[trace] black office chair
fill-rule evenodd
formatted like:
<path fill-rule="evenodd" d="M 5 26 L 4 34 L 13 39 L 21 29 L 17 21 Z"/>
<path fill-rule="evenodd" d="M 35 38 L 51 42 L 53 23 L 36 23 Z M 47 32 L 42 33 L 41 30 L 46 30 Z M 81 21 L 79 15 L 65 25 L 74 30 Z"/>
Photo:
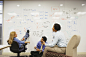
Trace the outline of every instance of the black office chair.
<path fill-rule="evenodd" d="M 26 45 L 28 44 L 24 44 L 24 48 L 19 48 L 19 44 L 15 41 L 13 41 L 12 45 L 11 43 L 10 51 L 15 52 L 13 53 L 17 53 L 17 57 L 28 57 L 26 56 L 20 56 L 21 51 L 22 52 L 25 52 L 26 48 L 25 50 L 25 45 Z"/>

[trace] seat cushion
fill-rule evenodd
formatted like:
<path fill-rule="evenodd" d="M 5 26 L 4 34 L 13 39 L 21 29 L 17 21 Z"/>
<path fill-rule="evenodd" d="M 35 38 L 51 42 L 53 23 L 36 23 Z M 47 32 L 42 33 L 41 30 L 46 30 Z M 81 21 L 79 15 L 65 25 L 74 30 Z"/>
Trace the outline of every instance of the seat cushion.
<path fill-rule="evenodd" d="M 54 52 L 47 52 L 45 56 L 48 57 L 73 57 L 71 56 L 67 56 L 67 55 Z"/>

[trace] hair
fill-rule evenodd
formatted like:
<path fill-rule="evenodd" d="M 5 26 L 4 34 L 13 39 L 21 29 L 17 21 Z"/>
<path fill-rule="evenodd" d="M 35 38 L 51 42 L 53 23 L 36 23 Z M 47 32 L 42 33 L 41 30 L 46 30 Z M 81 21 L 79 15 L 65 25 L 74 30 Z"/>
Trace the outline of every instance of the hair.
<path fill-rule="evenodd" d="M 58 31 L 62 29 L 61 28 L 60 24 L 55 23 L 54 25 L 54 29 Z"/>
<path fill-rule="evenodd" d="M 7 44 L 12 44 L 14 36 L 15 36 L 16 32 L 14 31 L 13 30 L 10 34 L 9 38 L 7 42 L 9 43 Z"/>
<path fill-rule="evenodd" d="M 29 33 L 29 30 L 27 30 L 27 33 Z"/>
<path fill-rule="evenodd" d="M 46 43 L 47 39 L 45 36 L 44 36 L 42 36 L 44 42 L 45 41 Z"/>

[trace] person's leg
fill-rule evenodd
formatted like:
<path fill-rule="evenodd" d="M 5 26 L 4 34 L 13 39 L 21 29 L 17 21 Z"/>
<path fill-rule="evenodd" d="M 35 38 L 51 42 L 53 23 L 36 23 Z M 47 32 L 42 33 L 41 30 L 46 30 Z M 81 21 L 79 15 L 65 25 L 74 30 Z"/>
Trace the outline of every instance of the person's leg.
<path fill-rule="evenodd" d="M 65 53 L 66 48 L 59 48 L 57 45 L 53 47 L 45 47 L 45 49 L 43 53 L 43 57 L 45 57 L 45 54 L 48 52 L 46 51 L 50 51 L 60 53 Z"/>
<path fill-rule="evenodd" d="M 39 51 L 31 51 L 31 55 L 38 55 L 39 53 Z"/>
<path fill-rule="evenodd" d="M 57 45 L 53 48 L 55 48 L 55 52 L 60 53 L 65 53 L 66 51 L 66 47 L 58 47 Z"/>
<path fill-rule="evenodd" d="M 24 50 L 27 50 L 26 46 L 27 44 L 26 42 L 24 45 L 23 43 Z"/>
<path fill-rule="evenodd" d="M 43 57 L 45 57 L 45 55 L 47 52 L 48 51 L 55 51 L 55 49 L 50 47 L 45 47 L 43 54 Z"/>
<path fill-rule="evenodd" d="M 38 53 L 34 56 L 37 57 L 42 57 L 43 53 L 43 52 L 39 53 Z"/>
<path fill-rule="evenodd" d="M 34 51 L 29 52 L 31 53 L 32 56 L 34 53 Z"/>
<path fill-rule="evenodd" d="M 24 41 L 28 40 L 27 39 L 26 37 Z"/>
<path fill-rule="evenodd" d="M 28 57 L 37 57 L 38 53 L 38 51 L 33 51 L 29 52 L 32 54 Z"/>
<path fill-rule="evenodd" d="M 34 57 L 31 55 L 29 55 L 29 57 Z"/>
<path fill-rule="evenodd" d="M 33 55 L 34 53 L 34 51 L 32 51 L 30 52 L 31 56 L 30 54 L 29 57 L 33 57 L 32 53 Z"/>
<path fill-rule="evenodd" d="M 43 53 L 42 51 L 39 55 L 41 57 L 42 57 Z"/>

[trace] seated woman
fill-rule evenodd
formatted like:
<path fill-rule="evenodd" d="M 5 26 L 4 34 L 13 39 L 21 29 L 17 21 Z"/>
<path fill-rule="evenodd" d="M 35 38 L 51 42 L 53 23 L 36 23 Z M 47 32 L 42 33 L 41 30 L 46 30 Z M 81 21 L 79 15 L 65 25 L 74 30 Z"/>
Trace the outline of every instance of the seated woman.
<path fill-rule="evenodd" d="M 22 44 L 31 43 L 28 41 L 26 42 L 22 41 L 21 41 L 15 37 L 17 37 L 17 35 L 15 31 L 12 31 L 10 34 L 8 41 L 7 40 L 8 44 L 10 44 L 11 45 L 13 41 L 15 41 L 19 44 L 19 48 L 23 48 L 25 46 Z"/>

